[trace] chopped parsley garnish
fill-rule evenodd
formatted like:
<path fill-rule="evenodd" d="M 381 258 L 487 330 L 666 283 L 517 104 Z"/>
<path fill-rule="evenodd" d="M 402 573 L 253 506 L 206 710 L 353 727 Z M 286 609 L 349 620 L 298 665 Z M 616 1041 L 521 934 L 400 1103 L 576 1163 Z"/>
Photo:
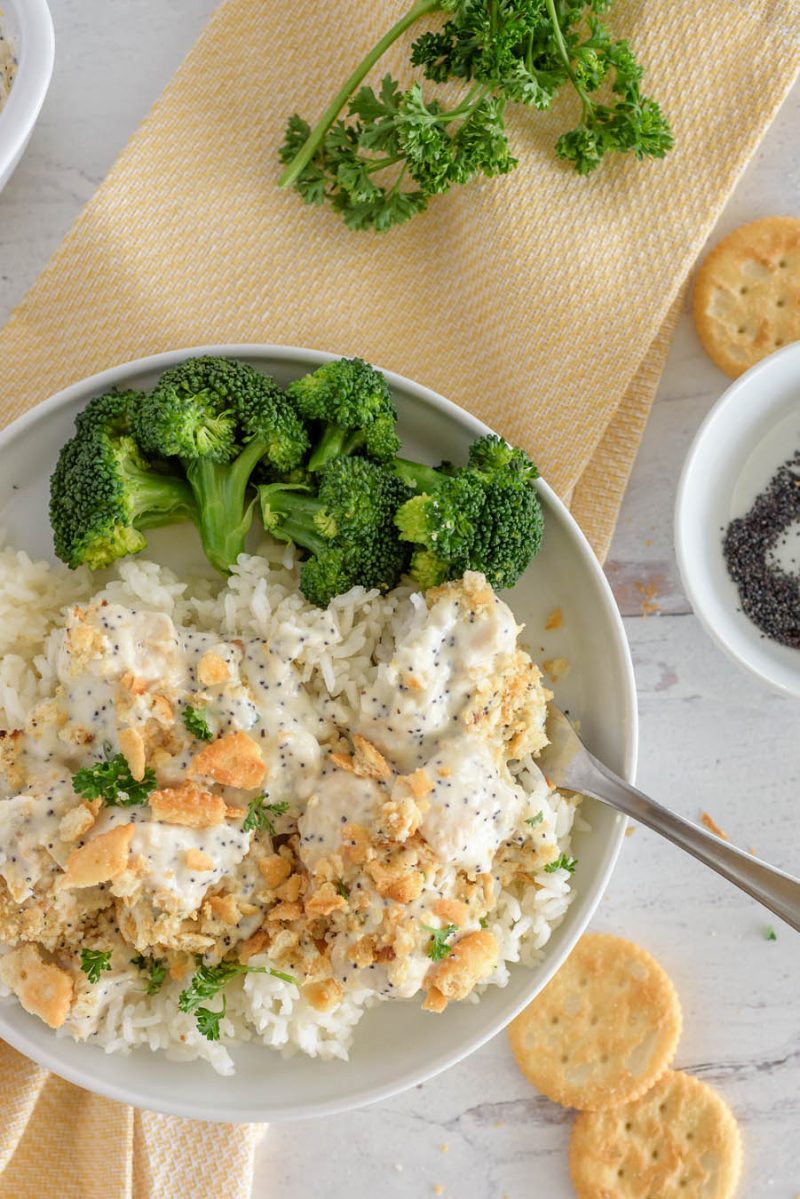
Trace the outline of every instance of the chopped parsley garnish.
<path fill-rule="evenodd" d="M 764 939 L 768 941 L 777 941 L 777 934 L 773 926 L 769 925 L 764 929 Z"/>
<path fill-rule="evenodd" d="M 198 1030 L 208 1041 L 218 1041 L 220 1037 L 220 1023 L 226 1012 L 226 999 L 223 994 L 222 1001 L 222 1007 L 217 1011 L 202 1006 L 196 1010 L 196 1021 Z"/>
<path fill-rule="evenodd" d="M 81 952 L 81 969 L 86 975 L 90 983 L 94 984 L 100 981 L 102 972 L 111 971 L 111 963 L 112 951 L 102 951 L 83 948 Z"/>
<path fill-rule="evenodd" d="M 337 880 L 336 888 L 339 895 L 346 899 L 349 899 L 350 891 L 342 879 Z"/>
<path fill-rule="evenodd" d="M 544 816 L 543 810 L 541 810 L 535 815 L 526 819 L 525 823 L 529 825 L 531 828 L 535 828 L 543 822 Z"/>
<path fill-rule="evenodd" d="M 136 806 L 145 804 L 156 785 L 156 776 L 151 768 L 146 769 L 142 780 L 133 780 L 127 760 L 121 753 L 111 756 L 111 747 L 107 742 L 104 747 L 106 758 L 93 766 L 79 770 L 73 775 L 72 782 L 75 793 L 86 799 L 92 800 L 100 798 L 109 806 Z"/>
<path fill-rule="evenodd" d="M 449 924 L 441 928 L 436 929 L 423 923 L 422 927 L 431 934 L 426 954 L 434 961 L 438 961 L 452 953 L 452 948 L 446 941 L 458 930 L 458 926 L 454 924 Z"/>
<path fill-rule="evenodd" d="M 261 795 L 250 801 L 245 819 L 242 826 L 243 831 L 249 831 L 253 830 L 260 831 L 266 830 L 271 836 L 275 836 L 275 828 L 272 818 L 284 815 L 288 811 L 289 803 L 284 801 L 273 803 L 266 803 L 267 795 Z"/>
<path fill-rule="evenodd" d="M 196 1014 L 198 1030 L 209 1040 L 219 1040 L 219 1024 L 226 1011 L 226 997 L 222 996 L 222 1008 L 216 1011 L 203 1007 L 204 1001 L 212 999 L 235 977 L 251 973 L 267 974 L 297 986 L 299 982 L 293 976 L 267 967 L 256 967 L 230 961 L 224 961 L 215 966 L 199 965 L 188 987 L 179 995 L 178 1004 L 180 1011 Z"/>
<path fill-rule="evenodd" d="M 197 738 L 204 741 L 208 741 L 212 740 L 214 735 L 209 727 L 206 713 L 201 709 L 196 708 L 191 705 L 187 705 L 184 710 L 183 715 L 184 725 L 191 734 Z"/>
<path fill-rule="evenodd" d="M 556 860 L 544 866 L 545 872 L 552 873 L 559 869 L 566 869 L 570 874 L 574 873 L 578 863 L 577 859 L 571 858 L 567 855 L 562 853 Z"/>
<path fill-rule="evenodd" d="M 146 995 L 154 995 L 159 991 L 164 982 L 167 975 L 167 964 L 160 959 L 146 957 L 141 954 L 131 960 L 131 964 L 136 966 L 148 975 L 145 991 Z"/>
<path fill-rule="evenodd" d="M 489 925 L 489 921 L 486 916 L 482 916 L 479 920 L 480 927 L 483 929 L 487 929 Z"/>

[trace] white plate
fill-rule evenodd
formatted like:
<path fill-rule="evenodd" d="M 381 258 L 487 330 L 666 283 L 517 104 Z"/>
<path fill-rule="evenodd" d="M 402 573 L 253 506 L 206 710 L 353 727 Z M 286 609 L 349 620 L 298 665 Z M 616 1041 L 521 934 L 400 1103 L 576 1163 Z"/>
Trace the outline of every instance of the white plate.
<path fill-rule="evenodd" d="M 695 612 L 713 638 L 739 664 L 784 694 L 800 697 L 800 651 L 775 642 L 763 636 L 755 624 L 739 610 L 738 590 L 728 574 L 722 550 L 722 533 L 732 518 L 744 515 L 779 467 L 800 447 L 800 342 L 796 342 L 768 356 L 734 381 L 711 410 L 699 430 L 687 456 L 677 492 L 675 519 L 675 539 L 678 563 L 685 590 Z"/>
<path fill-rule="evenodd" d="M 13 43 L 18 57 L 18 69 L 8 97 L 0 113 L 0 191 L 10 178 L 28 143 L 47 92 L 52 74 L 54 58 L 54 34 L 51 16 L 45 0 L 3 0 L 0 4 L 0 27 Z"/>
<path fill-rule="evenodd" d="M 391 1096 L 454 1064 L 503 1028 L 555 972 L 586 925 L 606 887 L 621 844 L 625 820 L 599 803 L 587 800 L 581 812 L 592 823 L 593 833 L 575 833 L 572 852 L 580 860 L 574 879 L 576 898 L 548 946 L 544 963 L 536 969 L 514 968 L 507 988 L 490 988 L 479 1004 L 456 1004 L 439 1017 L 424 1013 L 416 1002 L 382 1004 L 368 1012 L 357 1028 L 350 1062 L 324 1062 L 299 1055 L 285 1061 L 274 1051 L 253 1045 L 234 1052 L 238 1072 L 231 1078 L 216 1077 L 205 1063 L 176 1064 L 143 1048 L 127 1057 L 105 1055 L 99 1048 L 59 1038 L 16 1005 L 0 1007 L 0 1034 L 18 1050 L 80 1086 L 137 1105 L 182 1116 L 225 1121 L 269 1121 L 332 1113 Z M 583 733 L 592 749 L 612 767 L 632 780 L 636 751 L 636 696 L 631 659 L 618 611 L 599 565 L 575 522 L 546 484 L 540 484 L 546 520 L 543 550 L 508 598 L 519 619 L 526 621 L 529 646 L 538 659 L 564 653 L 573 668 L 558 689 L 559 702 L 581 719 Z M 187 356 L 181 350 L 122 366 L 72 386 L 35 409 L 0 434 L 0 522 L 11 540 L 35 555 L 52 557 L 47 511 L 48 477 L 61 445 L 71 434 L 73 417 L 89 398 L 112 386 L 150 387 L 159 372 Z M 386 371 L 398 407 L 404 452 L 434 463 L 442 458 L 463 459 L 471 440 L 488 430 L 480 422 L 424 387 Z M 317 352 L 264 346 L 204 347 L 203 353 L 229 354 L 252 362 L 285 383 L 333 356 Z M 156 530 L 150 538 L 151 556 L 182 569 L 188 554 L 200 561 L 199 545 L 182 530 Z M 564 628 L 548 633 L 542 629 L 547 614 L 558 605 L 564 610 Z"/>

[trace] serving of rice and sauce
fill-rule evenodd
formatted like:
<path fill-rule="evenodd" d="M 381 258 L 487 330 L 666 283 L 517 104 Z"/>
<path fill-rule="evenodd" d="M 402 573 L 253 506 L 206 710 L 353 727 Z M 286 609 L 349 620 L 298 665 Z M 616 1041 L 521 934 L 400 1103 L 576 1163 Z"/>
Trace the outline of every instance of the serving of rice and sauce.
<path fill-rule="evenodd" d="M 179 580 L 170 570 L 139 559 L 124 560 L 99 592 L 96 576 L 49 567 L 9 548 L 0 555 L 3 654 L 0 675 L 2 750 L 0 817 L 0 991 L 64 1035 L 122 1053 L 141 1043 L 179 1059 L 206 1058 L 221 1074 L 234 1071 L 228 1047 L 249 1041 L 326 1058 L 344 1058 L 364 1009 L 382 999 L 415 1000 L 433 1014 L 458 1001 L 476 1002 L 486 985 L 506 985 L 510 962 L 534 963 L 571 901 L 570 836 L 578 801 L 553 790 L 534 762 L 545 741 L 546 691 L 510 610 L 478 572 L 420 595 L 403 585 L 383 596 L 356 587 L 321 610 L 302 598 L 293 548 L 267 542 L 258 556 L 244 556 L 225 584 Z"/>

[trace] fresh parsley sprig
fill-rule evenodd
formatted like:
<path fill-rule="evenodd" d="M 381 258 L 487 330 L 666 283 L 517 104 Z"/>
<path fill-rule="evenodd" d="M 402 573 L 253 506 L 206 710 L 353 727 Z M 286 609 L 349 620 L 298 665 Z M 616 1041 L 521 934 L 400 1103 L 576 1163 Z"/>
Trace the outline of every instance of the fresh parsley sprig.
<path fill-rule="evenodd" d="M 289 803 L 284 801 L 272 803 L 266 802 L 268 797 L 263 794 L 250 801 L 245 819 L 242 825 L 243 831 L 267 831 L 270 836 L 275 836 L 276 831 L 272 818 L 284 815 L 289 809 Z"/>
<path fill-rule="evenodd" d="M 208 741 L 212 740 L 214 735 L 209 726 L 207 714 L 204 710 L 187 704 L 183 712 L 183 722 L 188 731 L 199 740 Z"/>
<path fill-rule="evenodd" d="M 111 747 L 108 743 L 104 746 L 105 758 L 93 766 L 79 770 L 72 776 L 72 783 L 75 793 L 86 799 L 92 800 L 100 798 L 110 806 L 137 806 L 146 804 L 149 796 L 156 786 L 156 777 L 153 769 L 147 768 L 141 780 L 133 780 L 126 758 L 120 753 L 111 756 Z"/>
<path fill-rule="evenodd" d="M 544 866 L 544 871 L 548 873 L 553 873 L 560 869 L 564 869 L 571 874 L 575 872 L 578 863 L 577 859 L 571 858 L 567 854 L 563 853 L 554 861 Z"/>
<path fill-rule="evenodd" d="M 672 132 L 657 103 L 641 94 L 642 70 L 626 41 L 615 41 L 600 16 L 611 0 L 418 0 L 353 71 L 314 128 L 296 114 L 290 118 L 280 156 L 285 166 L 278 183 L 293 188 L 310 204 L 330 203 L 350 228 L 384 231 L 424 210 L 430 197 L 481 174 L 490 177 L 508 173 L 517 165 L 505 131 L 505 109 L 509 102 L 545 110 L 562 87 L 571 87 L 578 95 L 582 109 L 578 126 L 558 139 L 555 153 L 582 174 L 590 173 L 612 151 L 631 152 L 637 157 L 661 157 L 672 147 Z M 431 84 L 460 82 L 465 89 L 460 99 L 446 106 L 436 95 L 427 94 L 418 78 L 405 90 L 387 73 L 377 91 L 362 82 L 383 53 L 413 24 L 435 11 L 449 16 L 440 30 L 422 32 L 412 45 L 411 62 Z"/>
<path fill-rule="evenodd" d="M 168 972 L 166 963 L 162 959 L 148 958 L 141 954 L 130 960 L 132 964 L 148 975 L 145 990 L 146 995 L 154 995 L 159 991 L 165 980 Z"/>
<path fill-rule="evenodd" d="M 291 975 L 268 967 L 257 967 L 230 961 L 224 961 L 215 966 L 199 965 L 188 986 L 179 996 L 178 1003 L 180 1011 L 196 1014 L 198 1030 L 209 1040 L 218 1040 L 220 1022 L 226 1011 L 226 998 L 222 996 L 222 1008 L 215 1011 L 203 1006 L 205 1001 L 213 999 L 235 977 L 251 973 L 267 974 L 294 985 L 299 985 L 298 980 Z"/>
<path fill-rule="evenodd" d="M 435 962 L 440 960 L 452 953 L 452 947 L 448 943 L 449 938 L 458 931 L 458 926 L 454 924 L 449 924 L 441 928 L 436 928 L 423 924 L 422 927 L 431 934 L 427 949 L 427 955 Z"/>
<path fill-rule="evenodd" d="M 112 970 L 111 961 L 112 951 L 103 951 L 84 948 L 81 952 L 81 969 L 86 975 L 89 983 L 94 984 L 100 981 L 101 973 Z"/>

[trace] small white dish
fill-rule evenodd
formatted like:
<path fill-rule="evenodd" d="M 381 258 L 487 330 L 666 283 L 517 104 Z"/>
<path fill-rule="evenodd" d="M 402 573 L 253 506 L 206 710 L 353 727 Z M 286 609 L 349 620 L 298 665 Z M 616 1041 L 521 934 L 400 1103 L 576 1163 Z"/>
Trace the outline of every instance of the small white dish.
<path fill-rule="evenodd" d="M 0 1004 L 0 1036 L 20 1052 L 82 1087 L 120 1101 L 184 1117 L 231 1122 L 279 1121 L 331 1114 L 386 1098 L 429 1078 L 467 1056 L 506 1026 L 560 968 L 604 894 L 622 842 L 626 819 L 598 801 L 586 800 L 580 812 L 592 827 L 574 831 L 571 851 L 580 863 L 574 878 L 575 899 L 546 947 L 544 959 L 534 970 L 514 965 L 506 988 L 489 987 L 479 1003 L 453 1004 L 443 1016 L 433 1017 L 413 1001 L 381 1004 L 369 1010 L 358 1026 L 349 1062 L 315 1060 L 300 1054 L 286 1060 L 269 1048 L 248 1044 L 232 1051 L 237 1073 L 221 1078 L 204 1062 L 177 1063 L 143 1048 L 125 1056 L 104 1054 L 98 1047 L 59 1037 L 15 1003 Z M 581 735 L 591 749 L 614 770 L 633 782 L 637 739 L 636 693 L 631 658 L 619 612 L 598 561 L 569 512 L 545 483 L 539 482 L 546 524 L 542 550 L 507 599 L 526 631 L 523 637 L 536 659 L 568 657 L 572 668 L 556 687 L 557 703 L 581 721 Z M 193 353 L 224 354 L 242 359 L 271 374 L 283 385 L 334 356 L 316 351 L 274 346 L 228 345 L 170 352 L 117 367 L 73 385 L 22 416 L 0 433 L 0 522 L 9 542 L 36 557 L 53 558 L 47 507 L 48 481 L 61 445 L 72 435 L 74 416 L 90 398 L 114 387 L 149 388 L 163 370 Z M 422 461 L 465 460 L 469 443 L 489 430 L 478 420 L 425 387 L 385 371 L 397 405 L 403 452 Z M 201 548 L 193 531 L 184 527 L 149 531 L 147 555 L 182 572 L 203 567 Z M 563 626 L 547 632 L 545 619 L 557 606 L 563 610 Z"/>
<path fill-rule="evenodd" d="M 678 488 L 675 515 L 675 540 L 678 564 L 686 593 L 698 618 L 721 648 L 744 668 L 785 695 L 800 697 L 800 651 L 768 639 L 740 609 L 738 591 L 727 570 L 723 554 L 723 533 L 732 519 L 746 514 L 758 494 L 767 486 L 778 468 L 800 448 L 800 341 L 769 355 L 732 383 L 704 420 L 687 455 Z"/>
<path fill-rule="evenodd" d="M 46 95 L 52 75 L 54 59 L 54 28 L 46 0 L 0 0 L 0 25 L 14 46 L 18 60 L 18 69 L 7 100 L 0 113 L 0 191 L 5 186 L 18 163 L 28 143 Z"/>

